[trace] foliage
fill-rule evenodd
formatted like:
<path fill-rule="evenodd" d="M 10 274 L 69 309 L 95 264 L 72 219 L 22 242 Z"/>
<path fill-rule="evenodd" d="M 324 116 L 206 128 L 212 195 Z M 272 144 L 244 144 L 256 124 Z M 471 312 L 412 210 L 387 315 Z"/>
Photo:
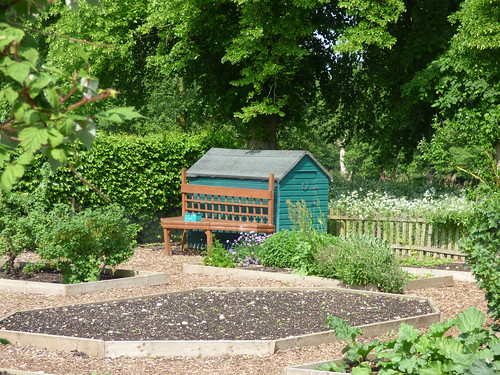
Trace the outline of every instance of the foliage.
<path fill-rule="evenodd" d="M 107 135 L 101 132 L 96 138 L 93 147 L 90 151 L 80 150 L 77 156 L 71 159 L 76 171 L 103 194 L 98 194 L 88 185 L 83 185 L 75 174 L 66 169 L 61 169 L 49 176 L 47 184 L 46 199 L 52 204 L 62 203 L 66 205 L 72 205 L 78 209 L 105 206 L 111 201 L 124 207 L 128 215 L 145 227 L 140 237 L 141 241 L 154 241 L 159 234 L 158 218 L 162 215 L 172 215 L 180 204 L 180 196 L 179 192 L 181 168 L 190 166 L 213 145 L 217 145 L 218 140 L 214 134 L 201 133 L 197 135 L 190 135 L 175 133 L 152 134 L 147 136 L 121 135 Z M 47 178 L 42 158 L 26 171 L 26 177 L 19 182 L 18 190 L 29 191 Z"/>
<path fill-rule="evenodd" d="M 212 242 L 212 246 L 204 252 L 203 265 L 225 268 L 234 268 L 235 266 L 233 255 L 214 237 Z"/>
<path fill-rule="evenodd" d="M 212 2 L 209 6 L 202 0 L 154 2 L 146 28 L 152 31 L 159 30 L 160 39 L 165 42 L 158 45 L 157 54 L 149 60 L 163 74 L 182 83 L 178 95 L 188 97 L 200 107 L 211 107 L 214 114 L 225 117 L 226 121 L 234 117 L 238 118 L 239 132 L 260 141 L 268 141 L 275 147 L 276 132 L 285 116 L 296 119 L 302 119 L 306 108 L 315 101 L 319 82 L 327 84 L 330 79 L 327 67 L 335 65 L 339 55 L 332 53 L 331 46 L 342 44 L 343 51 L 346 55 L 369 44 L 390 47 L 394 41 L 387 31 L 387 26 L 397 18 L 404 8 L 402 1 L 396 0 L 382 4 L 372 0 L 336 3 L 319 0 L 293 1 L 259 0 L 250 2 L 237 0 Z M 341 40 L 345 33 L 349 33 L 349 40 Z M 194 94 L 199 100 L 192 100 Z"/>
<path fill-rule="evenodd" d="M 315 117 L 325 116 L 319 127 L 327 141 L 338 143 L 345 147 L 347 163 L 352 172 L 377 177 L 383 175 L 392 177 L 402 164 L 411 163 L 415 149 L 423 137 L 427 137 L 432 131 L 430 124 L 436 109 L 429 103 L 419 99 L 418 92 L 409 92 L 403 89 L 408 82 L 446 49 L 449 40 L 455 31 L 455 27 L 448 22 L 448 18 L 457 8 L 461 0 L 443 0 L 438 3 L 432 0 L 404 1 L 406 10 L 387 27 L 394 42 L 390 48 L 381 48 L 377 45 L 368 45 L 356 54 L 343 54 L 337 57 L 337 64 L 331 64 L 331 79 L 328 91 L 324 92 L 325 107 Z M 382 3 L 370 5 L 374 12 Z M 356 7 L 359 2 L 349 2 Z M 389 2 L 381 2 L 395 6 Z"/>
<path fill-rule="evenodd" d="M 352 339 L 343 350 L 346 355 L 344 363 L 354 364 L 351 374 L 372 374 L 370 363 L 359 363 L 366 358 L 367 353 L 374 350 L 375 362 L 379 368 L 377 374 L 382 375 L 409 374 L 431 375 L 440 374 L 459 375 L 495 375 L 500 371 L 500 339 L 490 327 L 484 328 L 485 318 L 484 313 L 473 307 L 460 313 L 456 318 L 441 322 L 433 323 L 427 332 L 423 334 L 416 328 L 404 323 L 400 325 L 397 338 L 387 341 L 381 342 L 377 340 L 372 343 L 360 344 L 351 337 L 362 333 L 354 328 L 345 328 L 347 323 L 341 319 L 330 319 L 329 324 L 342 340 Z M 339 367 L 334 362 L 320 367 L 324 371 L 345 371 L 345 365 Z M 444 335 L 452 328 L 456 328 L 462 333 L 457 336 Z M 353 334 L 348 335 L 342 334 L 346 331 Z"/>
<path fill-rule="evenodd" d="M 24 27 L 18 23 L 25 16 L 29 16 L 32 10 L 38 12 L 47 6 L 49 2 L 36 3 L 28 1 L 2 3 L 3 16 L 0 23 L 0 76 L 2 80 L 0 99 L 10 107 L 10 114 L 0 123 L 0 168 L 4 167 L 1 180 L 3 189 L 10 190 L 19 178 L 23 176 L 25 169 L 34 159 L 36 154 L 41 153 L 50 161 L 54 168 L 67 164 L 69 155 L 73 153 L 72 145 L 80 142 L 90 149 L 96 133 L 95 120 L 100 119 L 119 122 L 140 117 L 131 107 L 116 108 L 96 113 L 83 115 L 78 110 L 90 103 L 114 97 L 119 93 L 114 89 L 99 90 L 98 80 L 83 70 L 74 73 L 69 79 L 54 69 L 49 69 L 40 64 L 40 54 L 31 35 L 27 34 Z M 67 1 L 68 5 L 75 5 L 77 1 Z M 99 2 L 90 0 L 87 2 L 95 4 Z"/>
<path fill-rule="evenodd" d="M 363 334 L 363 331 L 358 327 L 350 327 L 345 320 L 334 316 L 328 315 L 327 320 L 327 326 L 333 329 L 335 337 L 339 338 L 340 340 L 349 341 L 348 345 L 343 349 L 342 353 L 346 355 L 346 361 L 342 361 L 339 365 L 332 363 L 325 364 L 317 368 L 317 370 L 324 371 L 328 371 L 347 372 L 347 363 L 351 366 L 359 366 L 366 362 L 369 353 L 381 343 L 378 339 L 372 342 L 364 343 L 360 343 L 356 341 L 356 337 Z M 356 374 L 355 370 L 353 373 Z"/>
<path fill-rule="evenodd" d="M 390 247 L 383 241 L 379 239 L 363 235 L 351 235 L 344 237 L 334 237 L 329 246 L 320 248 L 315 258 L 316 264 L 316 269 L 319 276 L 339 279 L 351 285 L 364 285 L 375 284 L 381 291 L 388 292 L 402 292 L 407 279 L 406 273 L 401 268 L 399 264 L 393 255 Z"/>
<path fill-rule="evenodd" d="M 24 252 L 29 251 L 36 251 L 38 245 L 37 240 L 37 236 L 46 216 L 46 206 L 43 201 L 39 199 L 40 189 L 32 193 L 0 193 L 0 256 L 6 255 L 7 261 L 4 265 L 5 271 L 9 273 L 14 273 L 18 271 L 15 266 L 15 259 Z"/>
<path fill-rule="evenodd" d="M 485 297 L 488 302 L 489 311 L 492 319 L 500 325 L 500 194 L 494 194 L 478 204 L 475 211 L 475 215 L 467 236 L 464 241 L 462 249 L 468 255 L 467 262 L 471 266 L 471 271 L 475 278 L 479 287 L 485 290 Z"/>
<path fill-rule="evenodd" d="M 269 234 L 259 234 L 252 231 L 250 232 L 241 232 L 237 238 L 230 243 L 228 239 L 227 241 L 230 247 L 226 250 L 233 256 L 233 261 L 238 265 L 242 267 L 248 266 L 254 264 L 259 264 L 258 254 L 264 240 L 269 237 Z"/>
<path fill-rule="evenodd" d="M 497 3 L 487 0 L 463 0 L 459 10 L 450 17 L 450 22 L 457 26 L 457 31 L 451 40 L 447 51 L 439 56 L 409 83 L 406 89 L 408 93 L 418 93 L 420 100 L 430 103 L 438 110 L 432 121 L 433 131 L 432 136 L 423 141 L 420 147 L 425 156 L 441 174 L 453 171 L 469 175 L 483 182 L 498 186 L 500 182 L 498 173 L 499 161 L 498 149 L 495 162 L 495 149 L 500 139 L 499 112 L 500 96 L 500 69 L 498 65 L 500 46 L 500 9 Z"/>
<path fill-rule="evenodd" d="M 43 260 L 55 261 L 58 267 L 63 271 L 63 283 L 74 283 L 99 280 L 101 274 L 106 266 L 114 267 L 119 264 L 127 261 L 134 252 L 133 247 L 139 226 L 130 223 L 124 214 L 124 210 L 116 205 L 111 205 L 103 208 L 87 209 L 78 213 L 74 213 L 64 206 L 58 206 L 50 212 L 48 227 L 44 231 L 41 238 L 38 253 Z"/>
<path fill-rule="evenodd" d="M 300 243 L 304 241 L 306 237 L 301 232 L 291 231 L 285 229 L 273 234 L 263 242 L 261 250 L 258 255 L 260 259 L 261 264 L 271 267 L 301 269 L 304 265 L 300 256 L 300 253 L 304 250 L 300 247 Z"/>
<path fill-rule="evenodd" d="M 414 266 L 419 267 L 433 266 L 444 265 L 453 262 L 453 258 L 439 258 L 431 256 L 405 255 L 405 256 L 398 258 L 399 264 L 402 266 L 410 267 Z"/>

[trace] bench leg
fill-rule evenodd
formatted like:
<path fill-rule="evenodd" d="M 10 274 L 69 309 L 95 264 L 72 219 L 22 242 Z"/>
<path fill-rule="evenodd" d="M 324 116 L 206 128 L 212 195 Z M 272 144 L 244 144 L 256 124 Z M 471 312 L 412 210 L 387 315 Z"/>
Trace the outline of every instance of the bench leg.
<path fill-rule="evenodd" d="M 207 247 L 207 252 L 209 252 L 212 245 L 212 231 L 210 230 L 206 230 L 203 232 L 205 232 L 207 239 L 206 245 Z"/>
<path fill-rule="evenodd" d="M 170 234 L 171 230 L 169 229 L 165 229 L 164 227 L 164 239 L 165 255 L 170 256 L 171 256 L 170 241 Z"/>
<path fill-rule="evenodd" d="M 187 246 L 187 230 L 183 229 L 182 231 L 181 242 L 181 247 L 183 251 L 185 251 Z"/>

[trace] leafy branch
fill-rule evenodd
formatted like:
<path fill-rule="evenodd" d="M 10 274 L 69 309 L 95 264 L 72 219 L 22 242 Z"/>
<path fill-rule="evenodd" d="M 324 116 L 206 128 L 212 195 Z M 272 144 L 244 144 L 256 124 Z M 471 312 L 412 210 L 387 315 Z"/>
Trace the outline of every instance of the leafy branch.
<path fill-rule="evenodd" d="M 11 116 L 0 125 L 0 151 L 1 185 L 4 190 L 10 190 L 24 174 L 26 166 L 32 162 L 37 154 L 41 153 L 48 158 L 54 169 L 67 164 L 67 158 L 74 150 L 73 145 L 81 141 L 89 150 L 96 136 L 95 119 L 102 119 L 119 122 L 141 117 L 132 107 L 116 108 L 88 115 L 80 115 L 87 104 L 116 97 L 120 92 L 110 88 L 103 90 L 98 88 L 99 80 L 89 75 L 86 71 L 75 72 L 69 80 L 70 89 L 63 89 L 67 84 L 68 78 L 62 78 L 53 70 L 40 66 L 40 59 L 38 51 L 21 26 L 14 22 L 19 17 L 29 15 L 32 9 L 41 11 L 53 1 L 15 1 L 8 4 L 6 9 L 7 23 L 0 22 L 0 76 L 5 83 L 0 92 L 0 98 L 11 107 Z M 66 1 L 69 6 L 76 10 L 78 6 L 78 1 Z M 87 0 L 88 4 L 101 6 L 97 0 Z M 81 174 L 78 178 L 86 183 Z M 88 183 L 95 191 L 99 189 Z"/>

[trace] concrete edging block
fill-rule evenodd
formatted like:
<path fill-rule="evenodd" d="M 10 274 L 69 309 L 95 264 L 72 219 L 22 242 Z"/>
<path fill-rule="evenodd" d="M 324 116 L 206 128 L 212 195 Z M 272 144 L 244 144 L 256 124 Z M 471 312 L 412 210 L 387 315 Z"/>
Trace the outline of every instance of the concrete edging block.
<path fill-rule="evenodd" d="M 118 279 L 72 284 L 60 284 L 21 280 L 0 279 L 0 290 L 5 290 L 15 292 L 34 294 L 70 296 L 96 292 L 101 292 L 113 289 L 122 289 L 143 286 L 150 286 L 159 285 L 167 283 L 167 274 L 162 272 L 143 271 L 120 269 L 116 269 L 113 274 L 118 276 Z M 106 269 L 110 274 L 112 269 Z"/>
<path fill-rule="evenodd" d="M 315 284 L 332 287 L 338 287 L 355 290 L 376 291 L 378 290 L 375 285 L 361 286 L 355 286 L 344 283 L 338 280 L 314 276 L 302 276 L 294 274 L 287 274 L 276 272 L 269 272 L 254 270 L 243 270 L 235 268 L 222 268 L 210 266 L 206 266 L 199 264 L 182 264 L 182 269 L 184 273 L 191 274 L 216 275 L 223 276 L 228 276 L 240 278 L 259 278 L 280 281 L 287 283 L 306 284 Z M 420 279 L 410 280 L 408 284 L 405 288 L 406 291 L 434 287 L 439 287 L 452 286 L 454 277 L 450 276 L 438 275 L 440 276 L 428 277 Z M 424 272 L 422 276 L 426 275 Z"/>
<path fill-rule="evenodd" d="M 158 356 L 185 356 L 189 357 L 206 356 L 263 355 L 271 355 L 277 351 L 304 346 L 318 345 L 336 340 L 332 331 L 328 331 L 274 340 L 232 340 L 167 341 L 109 341 L 23 332 L 0 330 L 1 337 L 8 340 L 13 344 L 24 346 L 33 346 L 37 348 L 68 351 L 75 350 L 96 357 L 114 358 L 122 356 L 135 356 L 139 357 Z M 358 326 L 365 332 L 364 337 L 377 336 L 397 329 L 402 322 L 419 327 L 424 327 L 440 320 L 441 315 L 431 299 L 423 297 L 355 290 L 348 290 L 349 293 L 390 296 L 397 298 L 414 299 L 429 303 L 433 313 L 407 318 Z M 272 288 L 260 287 L 207 287 L 171 292 L 166 294 L 179 294 L 183 293 L 217 291 L 226 292 L 240 292 L 260 290 L 281 291 L 306 291 L 329 290 L 346 292 L 344 288 L 324 287 L 294 287 L 290 288 L 276 287 Z M 147 298 L 165 294 L 166 293 L 130 298 L 123 298 L 105 301 L 100 301 L 97 303 L 111 303 L 119 301 Z M 51 308 L 34 309 L 33 310 L 36 311 L 43 310 Z M 97 302 L 88 302 L 84 305 L 92 304 Z"/>

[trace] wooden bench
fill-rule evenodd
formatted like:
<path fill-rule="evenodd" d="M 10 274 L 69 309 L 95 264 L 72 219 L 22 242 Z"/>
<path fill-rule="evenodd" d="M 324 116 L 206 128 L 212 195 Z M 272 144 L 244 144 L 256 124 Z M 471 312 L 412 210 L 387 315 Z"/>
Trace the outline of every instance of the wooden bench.
<path fill-rule="evenodd" d="M 207 249 L 212 245 L 212 237 L 213 231 L 275 233 L 274 216 L 274 174 L 269 174 L 268 190 L 259 189 L 235 188 L 187 184 L 186 169 L 182 169 L 181 176 L 182 216 L 178 217 L 161 218 L 160 222 L 164 232 L 165 250 L 165 255 L 171 255 L 170 242 L 170 235 L 173 229 L 182 229 L 181 242 L 183 249 L 186 245 L 187 230 L 201 230 L 205 232 L 207 240 Z M 202 216 L 201 221 L 185 221 L 185 214 L 198 213 Z"/>

